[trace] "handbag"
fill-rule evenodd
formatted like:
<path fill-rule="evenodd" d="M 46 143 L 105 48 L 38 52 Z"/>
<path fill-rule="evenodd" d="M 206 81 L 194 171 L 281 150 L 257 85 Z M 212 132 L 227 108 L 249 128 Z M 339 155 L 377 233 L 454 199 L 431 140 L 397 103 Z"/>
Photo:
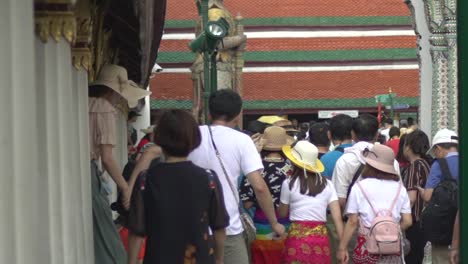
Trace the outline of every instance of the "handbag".
<path fill-rule="evenodd" d="M 228 184 L 237 203 L 241 222 L 244 230 L 243 234 L 247 244 L 248 248 L 250 248 L 250 244 L 256 239 L 256 229 L 252 219 L 240 206 L 240 202 L 237 191 L 229 177 L 226 169 L 222 160 L 219 152 L 214 141 L 212 133 L 211 126 L 208 126 L 210 137 L 216 156 L 223 171 L 224 176 Z"/>

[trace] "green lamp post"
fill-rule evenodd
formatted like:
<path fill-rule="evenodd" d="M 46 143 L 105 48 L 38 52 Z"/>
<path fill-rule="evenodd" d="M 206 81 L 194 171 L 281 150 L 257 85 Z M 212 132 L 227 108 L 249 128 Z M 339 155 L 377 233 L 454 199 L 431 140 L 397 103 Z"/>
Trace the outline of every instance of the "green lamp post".
<path fill-rule="evenodd" d="M 216 62 L 217 48 L 222 39 L 228 34 L 229 28 L 229 24 L 223 17 L 215 21 L 208 21 L 208 0 L 197 1 L 197 6 L 202 19 L 202 32 L 192 41 L 188 45 L 192 52 L 198 52 L 203 54 L 204 68 L 204 80 L 203 84 L 204 88 L 204 112 L 205 122 L 208 122 L 208 100 L 211 93 L 217 90 L 217 66 Z"/>

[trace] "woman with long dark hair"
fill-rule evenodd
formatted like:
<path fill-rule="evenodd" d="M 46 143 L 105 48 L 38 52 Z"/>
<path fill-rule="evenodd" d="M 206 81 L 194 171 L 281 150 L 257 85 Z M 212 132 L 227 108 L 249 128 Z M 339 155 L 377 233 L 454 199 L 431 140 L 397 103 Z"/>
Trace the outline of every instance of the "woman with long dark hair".
<path fill-rule="evenodd" d="M 420 226 L 420 217 L 424 204 L 424 202 L 418 190 L 417 186 L 425 186 L 430 169 L 431 158 L 426 154 L 430 148 L 428 136 L 422 130 L 417 130 L 406 135 L 403 152 L 405 157 L 409 162 L 409 167 L 402 172 L 402 179 L 408 192 L 412 210 L 413 225 L 406 232 L 407 239 L 411 242 L 411 250 L 405 258 L 406 263 L 422 263 L 424 255 L 424 249 L 426 242 L 423 231 Z"/>
<path fill-rule="evenodd" d="M 402 175 L 409 165 L 409 161 L 406 158 L 404 154 L 404 145 L 407 135 L 408 134 L 404 134 L 400 136 L 400 140 L 399 145 L 398 152 L 396 156 L 396 160 L 398 161 L 400 168 L 400 175 Z"/>
<path fill-rule="evenodd" d="M 115 65 L 104 65 L 96 82 L 90 84 L 89 91 L 89 104 L 88 108 L 89 116 L 89 124 L 91 168 L 93 227 L 95 263 L 104 264 L 122 264 L 127 262 L 127 257 L 118 233 L 113 221 L 111 210 L 107 196 L 109 194 L 101 177 L 102 173 L 99 168 L 98 163 L 100 159 L 103 168 L 111 177 L 115 182 L 122 195 L 124 203 L 129 203 L 130 195 L 130 190 L 127 183 L 122 175 L 122 171 L 113 157 L 113 147 L 117 144 L 116 129 L 117 115 L 119 114 L 114 106 L 125 100 L 129 107 L 135 107 L 138 100 L 149 94 L 149 92 L 139 88 L 133 82 L 128 80 L 125 68 Z"/>
<path fill-rule="evenodd" d="M 337 229 L 338 236 L 341 237 L 343 230 L 343 224 L 337 195 L 332 183 L 320 174 L 324 169 L 323 165 L 318 158 L 318 148 L 308 141 L 299 141 L 290 146 L 283 147 L 283 152 L 293 165 L 293 169 L 291 178 L 283 182 L 281 193 L 281 201 L 279 209 L 280 217 L 284 217 L 289 215 L 291 222 L 283 253 L 283 263 L 331 263 L 330 246 L 326 225 L 327 211 L 327 207 L 329 208 Z"/>

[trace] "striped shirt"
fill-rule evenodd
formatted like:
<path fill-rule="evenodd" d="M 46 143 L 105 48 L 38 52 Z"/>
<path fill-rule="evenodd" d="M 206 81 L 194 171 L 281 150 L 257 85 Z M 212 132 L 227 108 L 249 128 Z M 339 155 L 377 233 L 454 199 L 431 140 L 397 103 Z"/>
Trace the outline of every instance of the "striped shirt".
<path fill-rule="evenodd" d="M 101 154 L 100 151 L 100 145 L 116 145 L 116 133 L 117 111 L 106 99 L 102 98 L 89 98 L 89 105 L 88 109 L 89 115 L 89 127 L 91 160 L 98 160 Z"/>
<path fill-rule="evenodd" d="M 420 219 L 420 215 L 424 205 L 424 202 L 419 192 L 418 191 L 417 186 L 422 186 L 422 187 L 426 185 L 427 178 L 429 174 L 430 166 L 427 161 L 421 159 L 417 159 L 409 165 L 409 167 L 404 170 L 402 174 L 403 181 L 405 186 L 408 191 L 416 191 L 417 195 L 415 203 L 413 204 L 412 211 L 413 220 L 417 223 Z"/>

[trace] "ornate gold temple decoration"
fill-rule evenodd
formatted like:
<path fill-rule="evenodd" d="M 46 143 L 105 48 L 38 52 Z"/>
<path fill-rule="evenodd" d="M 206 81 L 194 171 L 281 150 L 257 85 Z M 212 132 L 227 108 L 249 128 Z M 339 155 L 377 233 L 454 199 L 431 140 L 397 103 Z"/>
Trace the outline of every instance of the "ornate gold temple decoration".
<path fill-rule="evenodd" d="M 45 10 L 41 8 L 35 10 L 35 24 L 36 32 L 41 40 L 45 43 L 51 36 L 57 43 L 62 38 L 66 39 L 69 43 L 73 43 L 75 41 L 76 33 L 76 22 L 74 14 L 72 11 L 65 11 Z M 44 5 L 46 7 L 48 6 Z"/>
<path fill-rule="evenodd" d="M 79 43 L 83 43 L 90 44 L 92 40 L 92 25 L 91 18 L 83 18 L 79 17 L 75 20 L 77 21 L 76 29 L 77 27 L 77 33 L 76 42 Z"/>
<path fill-rule="evenodd" d="M 92 23 L 91 18 L 83 18 L 79 17 L 76 19 L 77 27 L 77 33 L 76 40 L 72 48 L 72 61 L 73 65 L 77 70 L 84 69 L 89 72 L 92 70 L 91 64 L 92 62 L 91 42 L 92 40 Z"/>
<path fill-rule="evenodd" d="M 91 68 L 91 62 L 92 58 L 90 49 L 88 48 L 73 48 L 72 51 L 72 61 L 73 65 L 77 70 L 84 69 L 88 72 Z"/>

